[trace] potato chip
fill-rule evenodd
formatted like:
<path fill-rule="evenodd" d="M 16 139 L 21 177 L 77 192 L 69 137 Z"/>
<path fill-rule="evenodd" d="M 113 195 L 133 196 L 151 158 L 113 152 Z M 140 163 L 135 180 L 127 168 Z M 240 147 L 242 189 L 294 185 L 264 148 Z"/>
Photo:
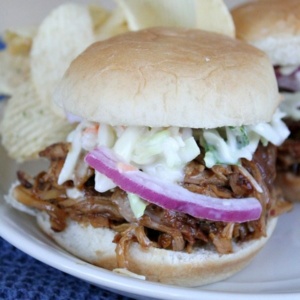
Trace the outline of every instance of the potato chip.
<path fill-rule="evenodd" d="M 32 83 L 26 81 L 16 88 L 13 96 L 8 101 L 2 121 L 0 125 L 0 132 L 2 136 L 2 142 L 7 151 L 10 156 L 18 161 L 22 161 L 37 157 L 39 152 L 47 146 L 55 142 L 64 141 L 68 133 L 73 129 L 73 125 L 69 124 L 65 119 L 58 116 L 51 112 L 47 104 L 39 100 Z"/>
<path fill-rule="evenodd" d="M 91 5 L 87 8 L 89 8 L 89 12 L 92 18 L 93 30 L 96 31 L 106 22 L 109 17 L 111 13 L 107 10 L 106 9 L 96 5 Z"/>
<path fill-rule="evenodd" d="M 13 95 L 15 88 L 25 81 L 29 79 L 30 75 L 29 57 L 21 55 L 13 56 L 7 51 L 1 51 L 0 54 L 0 95 Z"/>
<path fill-rule="evenodd" d="M 166 26 L 177 27 L 196 28 L 228 35 L 234 38 L 235 34 L 235 27 L 230 13 L 225 3 L 221 0 L 159 0 L 117 0 L 117 1 L 124 11 L 130 30 L 137 30 L 157 26 Z"/>
<path fill-rule="evenodd" d="M 106 22 L 95 31 L 96 39 L 97 40 L 103 40 L 111 37 L 128 31 L 128 27 L 123 9 L 119 8 L 114 9 L 111 14 L 106 21 Z"/>
<path fill-rule="evenodd" d="M 34 85 L 40 98 L 43 102 L 48 104 L 55 113 L 62 115 L 63 113 L 52 101 L 52 96 L 57 85 L 63 76 L 71 61 L 95 40 L 92 21 L 88 8 L 80 5 L 70 3 L 61 5 L 52 11 L 44 20 L 38 29 L 37 35 L 33 41 L 30 64 L 32 77 Z"/>
<path fill-rule="evenodd" d="M 32 41 L 35 35 L 36 31 L 34 28 L 28 28 L 24 29 L 13 29 L 15 30 L 10 29 L 5 31 L 4 36 L 4 41 L 6 45 L 7 49 L 8 52 L 12 55 L 21 55 L 28 56 L 31 49 Z"/>

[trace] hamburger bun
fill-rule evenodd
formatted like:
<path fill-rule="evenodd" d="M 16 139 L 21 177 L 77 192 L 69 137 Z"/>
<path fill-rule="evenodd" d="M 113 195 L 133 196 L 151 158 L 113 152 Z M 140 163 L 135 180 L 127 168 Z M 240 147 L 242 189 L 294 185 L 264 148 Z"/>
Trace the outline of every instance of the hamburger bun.
<path fill-rule="evenodd" d="M 289 65 L 300 65 L 300 9 L 299 0 L 256 0 L 241 5 L 232 10 L 232 14 L 236 29 L 236 34 L 237 38 L 247 42 L 262 50 L 268 54 L 273 64 L 282 66 Z"/>
<path fill-rule="evenodd" d="M 252 259 L 264 246 L 273 232 L 276 226 L 277 218 L 273 218 L 269 220 L 266 237 L 235 245 L 234 249 L 234 253 L 222 255 L 217 253 L 214 249 L 196 249 L 191 253 L 179 252 L 151 247 L 147 249 L 143 249 L 138 243 L 132 243 L 128 252 L 128 270 L 136 274 L 145 276 L 147 280 L 169 284 L 190 287 L 204 285 L 226 279 L 242 269 L 249 264 Z M 117 268 L 117 263 L 115 251 L 116 245 L 112 241 L 115 235 L 113 230 L 105 228 L 95 228 L 90 225 L 85 226 L 76 222 L 69 220 L 66 230 L 58 233 L 53 231 L 50 226 L 49 217 L 46 213 L 37 213 L 37 220 L 40 227 L 45 233 L 56 241 L 60 246 L 79 258 L 94 265 L 111 270 Z"/>
<path fill-rule="evenodd" d="M 224 126 L 234 126 L 247 125 L 270 121 L 280 101 L 273 69 L 266 54 L 245 43 L 218 34 L 197 30 L 153 28 L 136 32 L 130 32 L 92 45 L 72 62 L 55 94 L 55 101 L 67 112 L 91 121 L 106 123 L 111 125 L 144 126 L 156 127 L 163 126 L 174 126 L 196 128 L 214 128 Z"/>

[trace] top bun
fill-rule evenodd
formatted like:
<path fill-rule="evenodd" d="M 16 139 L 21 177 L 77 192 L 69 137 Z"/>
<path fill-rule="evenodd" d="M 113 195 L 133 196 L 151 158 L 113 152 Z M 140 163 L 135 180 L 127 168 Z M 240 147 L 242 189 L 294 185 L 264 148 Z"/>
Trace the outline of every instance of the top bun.
<path fill-rule="evenodd" d="M 299 0 L 258 0 L 256 1 L 247 3 L 235 8 L 232 12 L 232 14 L 236 28 L 237 39 L 238 38 L 248 42 L 266 52 L 274 65 L 300 65 L 300 4 Z"/>
<path fill-rule="evenodd" d="M 224 126 L 238 126 L 270 121 L 275 110 L 280 101 L 274 71 L 266 54 L 245 43 L 217 34 L 203 31 L 169 28 L 154 28 L 145 30 L 127 33 L 92 45 L 72 62 L 55 94 L 55 101 L 68 112 L 88 120 L 113 125 L 162 127 L 171 126 L 198 128 L 214 128 Z"/>

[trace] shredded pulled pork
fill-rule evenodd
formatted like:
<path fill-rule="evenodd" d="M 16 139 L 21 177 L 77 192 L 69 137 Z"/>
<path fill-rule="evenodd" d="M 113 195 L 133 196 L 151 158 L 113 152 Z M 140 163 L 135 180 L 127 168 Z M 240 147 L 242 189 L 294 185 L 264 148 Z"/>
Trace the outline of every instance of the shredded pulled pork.
<path fill-rule="evenodd" d="M 277 168 L 277 172 L 284 172 L 282 173 L 290 172 L 295 175 L 300 176 L 300 121 L 294 121 L 287 118 L 286 123 L 288 126 L 291 133 L 288 139 L 279 147 L 278 151 Z"/>
<path fill-rule="evenodd" d="M 116 233 L 114 241 L 117 245 L 116 251 L 118 260 L 118 267 L 122 268 L 127 266 L 126 254 L 130 243 L 135 242 L 146 248 L 150 246 L 178 251 L 192 252 L 194 247 L 204 247 L 208 249 L 214 249 L 223 254 L 233 252 L 233 242 L 237 243 L 266 236 L 266 226 L 269 216 L 275 216 L 288 210 L 292 207 L 280 197 L 273 186 L 273 182 L 276 174 L 275 166 L 276 154 L 276 148 L 271 145 L 264 147 L 260 145 L 256 152 L 252 162 L 242 159 L 242 166 L 246 172 L 240 166 L 233 166 L 217 165 L 210 169 L 206 168 L 201 155 L 187 165 L 182 185 L 191 191 L 221 198 L 257 197 L 263 208 L 263 212 L 259 220 L 239 224 L 235 223 L 216 222 L 196 218 L 180 212 L 166 210 L 153 204 L 148 205 L 143 216 L 137 220 L 131 211 L 127 194 L 118 188 L 113 189 L 112 191 L 100 194 L 94 190 L 94 171 L 90 168 L 77 166 L 74 178 L 61 185 L 57 184 L 58 177 L 63 166 L 69 147 L 69 143 L 57 143 L 40 152 L 40 156 L 50 159 L 50 165 L 47 172 L 42 172 L 34 178 L 23 172 L 19 171 L 17 175 L 21 184 L 14 189 L 14 195 L 17 200 L 25 205 L 49 213 L 52 230 L 59 232 L 65 230 L 67 218 L 96 227 L 105 227 L 113 229 Z M 79 192 L 79 196 L 75 198 L 68 196 L 68 191 L 75 188 Z M 262 189 L 260 193 L 254 182 Z"/>
<path fill-rule="evenodd" d="M 287 140 L 278 148 L 277 163 L 277 173 L 278 175 L 276 181 L 277 184 L 282 187 L 283 194 L 286 199 L 292 201 L 300 201 L 300 197 L 298 192 L 299 188 L 300 170 L 300 121 L 290 120 L 292 119 L 286 119 L 285 121 L 288 126 L 291 133 Z"/>

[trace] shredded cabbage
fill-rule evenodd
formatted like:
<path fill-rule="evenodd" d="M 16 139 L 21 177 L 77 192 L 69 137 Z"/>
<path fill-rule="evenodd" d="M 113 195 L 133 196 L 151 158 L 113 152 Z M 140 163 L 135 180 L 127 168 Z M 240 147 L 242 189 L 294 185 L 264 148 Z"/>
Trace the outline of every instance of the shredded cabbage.
<path fill-rule="evenodd" d="M 236 127 L 231 126 L 213 129 L 195 129 L 174 127 L 162 128 L 112 126 L 105 124 L 99 124 L 85 121 L 81 122 L 75 130 L 70 133 L 67 140 L 72 144 L 59 177 L 58 183 L 61 184 L 68 180 L 72 180 L 76 164 L 83 151 L 90 151 L 92 147 L 105 146 L 110 148 L 125 161 L 152 176 L 173 182 L 181 182 L 184 177 L 184 169 L 187 163 L 196 158 L 200 153 L 200 148 L 197 139 L 205 150 L 204 162 L 209 169 L 216 164 L 240 164 L 241 157 L 251 160 L 260 140 L 265 146 L 269 141 L 275 145 L 280 145 L 289 134 L 288 128 L 281 119 L 284 115 L 279 109 L 274 115 L 270 123 L 263 123 L 256 125 Z M 104 175 L 95 170 L 95 189 L 100 192 L 105 192 L 116 187 L 114 183 Z M 138 218 L 143 214 L 147 204 L 135 194 L 128 194 L 133 213 Z"/>
<path fill-rule="evenodd" d="M 72 146 L 58 180 L 60 184 L 72 178 L 76 163 L 79 158 L 82 149 L 89 151 L 91 147 L 106 146 L 113 149 L 115 153 L 119 155 L 129 163 L 149 174 L 161 178 L 174 182 L 182 181 L 184 174 L 184 168 L 186 164 L 200 154 L 200 149 L 193 135 L 192 129 L 186 128 L 171 127 L 167 128 L 131 127 L 119 126 L 115 127 L 105 124 L 98 125 L 91 122 L 83 122 L 69 135 L 68 139 L 72 144 Z M 95 171 L 95 189 L 100 192 L 104 192 L 115 187 L 115 184 L 105 176 Z"/>
<path fill-rule="evenodd" d="M 294 120 L 299 121 L 300 119 L 300 92 L 296 93 L 283 93 L 284 99 L 285 100 L 281 103 L 280 108 L 286 115 L 288 117 Z"/>
<path fill-rule="evenodd" d="M 136 219 L 141 218 L 139 217 L 143 216 L 143 215 L 148 203 L 140 198 L 140 197 L 135 194 L 131 193 L 127 193 L 131 209 Z"/>
<path fill-rule="evenodd" d="M 256 125 L 252 125 L 237 127 L 228 127 L 213 129 L 203 130 L 200 139 L 200 143 L 205 149 L 205 155 L 204 160 L 207 167 L 210 168 L 217 164 L 240 164 L 240 159 L 245 158 L 250 161 L 260 141 L 265 145 L 269 142 L 278 146 L 287 138 L 290 132 L 285 124 L 281 119 L 285 114 L 278 110 L 274 114 L 270 123 L 261 123 Z"/>
<path fill-rule="evenodd" d="M 71 143 L 71 147 L 66 158 L 64 165 L 59 175 L 58 182 L 58 184 L 62 184 L 68 180 L 74 179 L 73 178 L 73 176 L 75 168 L 81 152 L 82 150 L 81 140 L 82 132 L 83 127 L 84 129 L 84 125 L 85 124 L 81 123 L 76 127 L 76 129 L 69 134 L 67 138 L 67 141 Z"/>
<path fill-rule="evenodd" d="M 203 131 L 203 139 L 199 140 L 201 144 L 204 144 L 205 150 L 205 155 L 204 160 L 207 167 L 210 168 L 217 164 L 237 164 L 242 157 L 251 160 L 252 156 L 256 149 L 258 145 L 260 139 L 259 135 L 254 133 L 248 134 L 245 129 L 233 128 L 225 127 L 225 134 L 221 132 L 220 133 L 221 129 L 212 129 Z M 245 134 L 247 138 L 243 137 Z"/>
<path fill-rule="evenodd" d="M 65 191 L 67 192 L 67 196 L 73 199 L 78 199 L 84 197 L 84 192 L 76 188 L 69 188 Z"/>
<path fill-rule="evenodd" d="M 278 68 L 281 75 L 288 76 L 294 73 L 299 67 L 298 65 L 290 65 L 286 66 L 282 66 Z"/>
<path fill-rule="evenodd" d="M 200 154 L 200 149 L 195 140 L 191 129 L 188 130 L 175 127 L 164 128 L 132 127 L 128 127 L 122 130 L 116 130 L 117 138 L 115 145 L 112 147 L 115 152 L 128 162 L 147 173 L 175 182 L 183 179 L 184 174 L 183 170 L 187 162 L 190 161 Z"/>

